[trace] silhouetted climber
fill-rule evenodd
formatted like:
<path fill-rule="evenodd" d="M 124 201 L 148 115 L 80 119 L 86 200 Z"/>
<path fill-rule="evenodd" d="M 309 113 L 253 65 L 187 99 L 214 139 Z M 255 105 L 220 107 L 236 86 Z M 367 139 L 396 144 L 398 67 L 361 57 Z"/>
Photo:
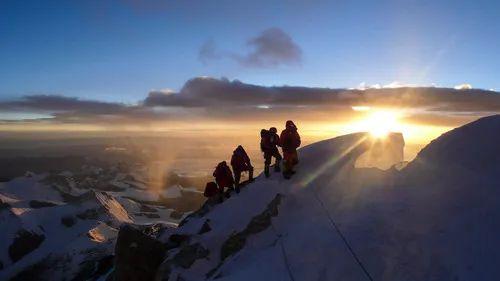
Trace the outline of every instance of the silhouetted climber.
<path fill-rule="evenodd" d="M 234 181 L 232 173 L 229 167 L 226 162 L 227 161 L 221 161 L 217 166 L 213 174 L 213 176 L 214 176 L 219 189 L 219 194 L 220 192 L 221 196 L 224 194 L 224 188 L 228 188 L 229 190 L 233 189 Z"/>
<path fill-rule="evenodd" d="M 214 182 L 208 182 L 206 185 L 204 192 L 204 196 L 207 197 L 207 201 L 212 205 L 219 203 L 223 201 L 223 197 L 221 193 L 220 193 L 216 183 Z"/>
<path fill-rule="evenodd" d="M 264 172 L 266 177 L 270 176 L 269 170 L 272 159 L 272 157 L 275 157 L 275 164 L 274 168 L 275 172 L 280 172 L 280 163 L 282 158 L 277 147 L 279 144 L 279 137 L 277 134 L 277 130 L 275 127 L 271 127 L 268 131 L 264 129 L 261 130 L 261 149 L 264 154 L 265 163 Z"/>
<path fill-rule="evenodd" d="M 233 152 L 231 159 L 231 164 L 234 174 L 234 176 L 236 191 L 238 194 L 240 190 L 239 185 L 241 177 L 241 173 L 247 171 L 249 172 L 249 181 L 253 181 L 253 171 L 254 169 L 252 165 L 249 157 L 243 147 L 240 144 Z"/>
<path fill-rule="evenodd" d="M 284 166 L 283 175 L 287 180 L 296 172 L 292 169 L 298 162 L 297 148 L 301 145 L 301 140 L 296 127 L 292 120 L 288 120 L 286 123 L 286 128 L 281 133 L 279 141 L 279 145 L 282 147 L 284 160 Z"/>

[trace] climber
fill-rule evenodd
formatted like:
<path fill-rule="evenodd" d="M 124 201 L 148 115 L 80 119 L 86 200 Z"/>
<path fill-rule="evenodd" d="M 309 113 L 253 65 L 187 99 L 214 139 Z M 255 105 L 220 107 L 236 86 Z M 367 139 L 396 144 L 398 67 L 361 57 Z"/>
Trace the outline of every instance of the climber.
<path fill-rule="evenodd" d="M 223 197 L 220 193 L 216 183 L 212 181 L 213 182 L 207 182 L 204 192 L 204 196 L 207 197 L 207 201 L 208 201 L 210 205 L 215 205 L 213 204 L 219 203 L 223 201 Z"/>
<path fill-rule="evenodd" d="M 275 127 L 271 127 L 269 130 L 261 129 L 261 149 L 264 154 L 265 163 L 264 172 L 266 177 L 270 176 L 269 170 L 272 159 L 272 157 L 276 157 L 275 158 L 274 172 L 280 172 L 280 164 L 282 157 L 279 152 L 277 145 L 279 145 L 279 137 L 277 134 L 277 130 Z"/>
<path fill-rule="evenodd" d="M 229 167 L 226 162 L 227 161 L 221 161 L 217 166 L 213 174 L 214 177 L 219 189 L 219 192 L 222 196 L 224 193 L 224 188 L 228 188 L 228 190 L 233 190 L 234 181 L 232 173 Z"/>
<path fill-rule="evenodd" d="M 300 146 L 301 142 L 300 137 L 297 131 L 297 128 L 291 119 L 286 122 L 286 128 L 281 133 L 279 140 L 279 146 L 281 146 L 283 151 L 284 163 L 284 167 L 283 174 L 284 178 L 289 179 L 295 172 L 293 169 L 298 162 L 297 148 Z"/>
<path fill-rule="evenodd" d="M 249 181 L 253 181 L 253 171 L 254 169 L 252 165 L 249 157 L 243 147 L 240 144 L 234 151 L 231 160 L 231 164 L 234 174 L 236 192 L 239 193 L 240 189 L 240 185 L 241 173 L 247 171 L 249 172 Z"/>

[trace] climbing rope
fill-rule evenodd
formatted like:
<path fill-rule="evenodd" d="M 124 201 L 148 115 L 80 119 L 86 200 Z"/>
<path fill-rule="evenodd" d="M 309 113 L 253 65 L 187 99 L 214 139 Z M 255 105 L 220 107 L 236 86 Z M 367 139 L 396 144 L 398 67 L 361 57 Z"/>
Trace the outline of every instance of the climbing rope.
<path fill-rule="evenodd" d="M 271 226 L 273 230 L 278 238 L 278 239 L 283 257 L 285 266 L 286 266 L 287 270 L 289 276 L 291 281 L 295 281 L 288 259 L 284 245 L 282 239 L 283 236 L 277 232 L 276 228 L 274 226 L 271 221 Z"/>
<path fill-rule="evenodd" d="M 331 224 L 343 241 L 346 246 L 353 257 L 364 273 L 368 280 L 373 281 L 373 279 L 357 255 L 354 251 L 350 244 L 337 225 L 331 216 L 329 212 L 325 206 L 323 202 L 318 195 L 315 189 L 313 187 L 313 192 L 316 198 L 325 212 Z"/>

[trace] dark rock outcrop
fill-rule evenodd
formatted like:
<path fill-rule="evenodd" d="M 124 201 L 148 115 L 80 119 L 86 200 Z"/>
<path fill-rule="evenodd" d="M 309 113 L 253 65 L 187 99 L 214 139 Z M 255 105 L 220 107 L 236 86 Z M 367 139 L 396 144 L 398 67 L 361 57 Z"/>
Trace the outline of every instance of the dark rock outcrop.
<path fill-rule="evenodd" d="M 198 243 L 195 244 L 183 246 L 180 251 L 174 256 L 173 261 L 174 264 L 183 268 L 190 268 L 195 261 L 206 257 L 209 255 L 209 251 L 203 247 Z"/>
<path fill-rule="evenodd" d="M 70 216 L 66 216 L 61 218 L 61 223 L 67 227 L 71 227 L 72 226 L 76 223 L 76 219 L 74 217 Z"/>
<path fill-rule="evenodd" d="M 90 219 L 94 220 L 98 218 L 99 217 L 99 213 L 97 209 L 88 209 L 83 212 L 79 214 L 75 215 L 80 219 L 85 220 Z"/>
<path fill-rule="evenodd" d="M 95 280 L 109 272 L 113 266 L 114 255 L 108 255 L 102 257 L 98 259 L 90 259 L 85 261 L 80 264 L 80 269 L 76 276 L 71 279 L 74 281 L 78 281 Z"/>
<path fill-rule="evenodd" d="M 275 198 L 271 201 L 265 210 L 260 214 L 252 218 L 250 222 L 244 230 L 240 232 L 234 233 L 230 236 L 222 246 L 221 251 L 221 261 L 223 261 L 228 257 L 234 254 L 243 248 L 246 242 L 246 238 L 251 235 L 259 233 L 263 231 L 268 228 L 271 224 L 271 218 L 278 214 L 278 205 L 280 204 L 282 196 L 281 194 L 277 194 Z"/>
<path fill-rule="evenodd" d="M 198 233 L 199 234 L 203 234 L 212 230 L 212 228 L 211 228 L 209 223 L 210 221 L 208 218 L 203 224 Z"/>
<path fill-rule="evenodd" d="M 13 242 L 8 249 L 9 255 L 12 261 L 15 262 L 19 261 L 23 257 L 39 247 L 41 243 L 45 240 L 45 236 L 43 234 L 39 234 L 22 229 L 17 232 Z"/>
<path fill-rule="evenodd" d="M 147 205 L 141 204 L 140 211 L 141 212 L 158 212 L 158 210 L 154 208 Z"/>
<path fill-rule="evenodd" d="M 170 217 L 177 220 L 181 219 L 184 214 L 184 213 L 176 211 L 177 210 L 173 210 L 170 214 Z"/>
<path fill-rule="evenodd" d="M 123 225 L 119 232 L 115 248 L 114 276 L 115 280 L 120 281 L 126 280 L 127 281 L 145 281 L 154 279 L 157 269 L 164 259 L 166 253 L 166 249 L 163 243 L 148 235 L 139 229 L 131 225 Z"/>
<path fill-rule="evenodd" d="M 278 207 L 281 202 L 283 195 L 277 194 L 275 198 L 270 202 L 265 210 L 261 213 L 252 218 L 252 219 L 243 231 L 237 232 L 232 233 L 228 238 L 223 244 L 221 248 L 220 258 L 220 262 L 217 266 L 207 273 L 207 278 L 212 277 L 222 265 L 224 263 L 225 259 L 235 254 L 241 250 L 245 246 L 247 238 L 252 235 L 259 233 L 271 226 L 271 218 L 278 215 Z"/>
<path fill-rule="evenodd" d="M 10 208 L 10 204 L 6 203 L 8 202 L 2 202 L 4 201 L 0 199 L 0 210 L 1 210 L 5 209 Z"/>
<path fill-rule="evenodd" d="M 51 202 L 35 200 L 31 200 L 29 203 L 29 206 L 32 208 L 36 208 L 34 209 L 49 207 L 57 206 L 57 204 Z"/>
<path fill-rule="evenodd" d="M 174 234 L 169 237 L 169 241 L 168 242 L 177 245 L 175 246 L 180 246 L 181 244 L 189 241 L 190 239 L 189 235 L 179 234 Z"/>

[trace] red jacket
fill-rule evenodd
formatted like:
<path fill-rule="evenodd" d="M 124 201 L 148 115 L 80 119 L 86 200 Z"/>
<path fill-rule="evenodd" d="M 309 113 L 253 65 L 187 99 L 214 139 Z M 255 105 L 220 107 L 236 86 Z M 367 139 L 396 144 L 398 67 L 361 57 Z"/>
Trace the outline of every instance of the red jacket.
<path fill-rule="evenodd" d="M 284 152 L 291 152 L 296 151 L 297 148 L 300 147 L 301 141 L 300 137 L 295 126 L 291 127 L 288 127 L 284 130 L 281 133 L 279 140 L 279 144 L 282 148 Z"/>

